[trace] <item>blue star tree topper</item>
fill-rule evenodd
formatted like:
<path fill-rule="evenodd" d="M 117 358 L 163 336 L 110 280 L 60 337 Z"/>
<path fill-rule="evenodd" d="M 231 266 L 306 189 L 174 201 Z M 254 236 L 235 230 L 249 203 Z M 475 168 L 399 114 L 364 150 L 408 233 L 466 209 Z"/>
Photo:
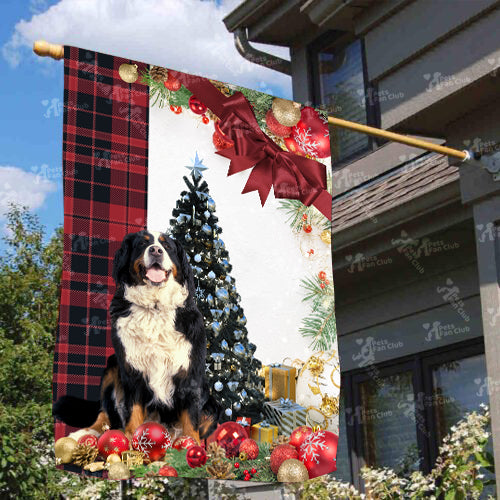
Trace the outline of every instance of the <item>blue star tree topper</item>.
<path fill-rule="evenodd" d="M 202 178 L 202 171 L 207 170 L 208 166 L 207 168 L 203 163 L 203 160 L 200 160 L 198 156 L 197 152 L 195 153 L 195 157 L 194 161 L 192 158 L 193 164 L 194 165 L 186 166 L 184 167 L 190 169 L 193 176 L 195 180 L 198 180 L 201 176 Z"/>

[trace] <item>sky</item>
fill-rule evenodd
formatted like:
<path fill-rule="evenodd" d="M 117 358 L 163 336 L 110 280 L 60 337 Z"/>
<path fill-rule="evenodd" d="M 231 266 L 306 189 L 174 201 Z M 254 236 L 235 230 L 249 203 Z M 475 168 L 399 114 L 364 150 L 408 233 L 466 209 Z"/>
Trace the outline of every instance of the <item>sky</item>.
<path fill-rule="evenodd" d="M 33 42 L 40 38 L 50 42 L 76 46 L 185 71 L 267 92 L 280 97 L 291 98 L 291 80 L 287 76 L 251 63 L 243 59 L 235 49 L 232 35 L 225 29 L 222 18 L 239 4 L 241 0 L 61 0 L 57 1 L 35 0 L 28 1 L 3 0 L 0 7 L 1 18 L 0 31 L 0 101 L 2 108 L 2 119 L 0 123 L 0 227 L 5 225 L 5 210 L 11 201 L 29 206 L 38 216 L 50 235 L 56 227 L 63 224 L 62 173 L 62 148 L 63 62 L 39 57 L 32 53 Z M 262 49 L 289 59 L 288 49 L 258 45 Z"/>

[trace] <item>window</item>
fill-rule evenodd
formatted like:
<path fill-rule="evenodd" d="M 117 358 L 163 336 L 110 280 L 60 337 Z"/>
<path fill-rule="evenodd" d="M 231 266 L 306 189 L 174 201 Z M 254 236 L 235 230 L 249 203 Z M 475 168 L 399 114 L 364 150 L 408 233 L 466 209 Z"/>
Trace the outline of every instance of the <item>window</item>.
<path fill-rule="evenodd" d="M 310 47 L 310 53 L 313 76 L 313 98 L 316 105 L 324 107 L 329 110 L 329 114 L 344 119 L 362 124 L 375 125 L 377 113 L 372 91 L 368 90 L 367 86 L 363 44 L 361 40 L 346 39 L 344 35 L 334 32 L 322 37 Z M 337 127 L 330 127 L 330 134 L 333 164 L 352 159 L 373 148 L 376 144 L 374 139 L 369 136 Z"/>
<path fill-rule="evenodd" d="M 340 480 L 352 482 L 356 487 L 360 488 L 359 471 L 364 465 L 393 468 L 398 474 L 407 475 L 419 469 L 426 473 L 430 471 L 435 462 L 442 439 L 463 416 L 483 403 L 489 404 L 483 339 L 478 339 L 442 349 L 437 349 L 394 361 L 343 374 L 341 403 L 339 419 L 340 427 L 340 439 L 337 460 L 337 472 L 332 474 Z"/>

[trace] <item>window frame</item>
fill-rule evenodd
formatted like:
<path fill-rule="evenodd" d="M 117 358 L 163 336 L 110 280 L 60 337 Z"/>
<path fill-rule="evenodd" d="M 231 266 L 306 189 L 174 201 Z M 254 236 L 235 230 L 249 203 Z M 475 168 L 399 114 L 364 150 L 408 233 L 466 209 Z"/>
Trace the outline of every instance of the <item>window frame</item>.
<path fill-rule="evenodd" d="M 363 79 L 365 96 L 372 95 L 377 95 L 378 85 L 374 82 L 370 82 L 368 76 L 365 43 L 364 38 L 355 36 L 351 33 L 334 30 L 330 30 L 319 37 L 307 46 L 307 54 L 309 74 L 313 76 L 309 79 L 309 94 L 314 106 L 321 108 L 321 88 L 319 68 L 319 53 L 326 48 L 338 48 L 345 47 L 359 39 L 361 43 L 361 57 L 363 72 Z M 358 159 L 375 150 L 386 142 L 385 140 L 369 135 L 368 138 L 368 145 L 364 148 L 334 163 L 333 168 L 336 170 Z M 366 99 L 366 111 L 367 125 L 376 127 L 380 127 L 381 120 L 380 115 L 380 105 L 378 99 Z"/>
<path fill-rule="evenodd" d="M 478 337 L 473 339 L 423 352 L 418 353 L 378 364 L 342 373 L 341 385 L 343 394 L 345 423 L 344 428 L 347 435 L 349 466 L 352 484 L 360 491 L 364 491 L 364 484 L 360 477 L 360 470 L 366 464 L 365 459 L 363 433 L 363 424 L 360 420 L 361 412 L 356 412 L 356 407 L 361 408 L 360 383 L 373 378 L 369 371 L 376 367 L 378 376 L 383 377 L 411 370 L 415 402 L 419 393 L 423 393 L 425 398 L 433 395 L 432 367 L 450 361 L 462 359 L 477 355 L 485 354 L 484 337 Z M 423 409 L 416 403 L 415 408 L 415 423 L 420 462 L 420 470 L 425 474 L 429 473 L 433 466 L 438 455 L 438 436 L 433 413 L 434 405 L 424 405 Z M 354 417 L 348 419 L 349 414 Z"/>

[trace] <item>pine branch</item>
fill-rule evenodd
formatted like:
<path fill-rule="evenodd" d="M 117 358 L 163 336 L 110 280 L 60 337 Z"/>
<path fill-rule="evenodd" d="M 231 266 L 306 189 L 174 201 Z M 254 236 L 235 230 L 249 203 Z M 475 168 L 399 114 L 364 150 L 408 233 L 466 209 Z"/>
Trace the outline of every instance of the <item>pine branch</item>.
<path fill-rule="evenodd" d="M 153 79 L 150 74 L 150 70 L 149 69 L 142 72 L 141 77 L 141 82 L 149 86 L 150 92 L 150 98 L 152 102 L 152 106 L 158 105 L 158 107 L 162 108 L 168 105 L 180 106 L 186 108 L 189 106 L 189 99 L 192 94 L 184 85 L 177 91 L 169 91 L 164 85 L 163 81 L 158 82 Z"/>
<path fill-rule="evenodd" d="M 307 207 L 300 200 L 288 199 L 279 200 L 279 209 L 284 211 L 288 216 L 287 221 L 293 230 L 297 232 L 301 231 L 305 222 L 303 216 L 307 214 L 307 223 L 313 225 L 318 226 L 321 230 L 330 229 L 330 221 L 313 206 Z"/>
<path fill-rule="evenodd" d="M 309 316 L 303 319 L 303 323 L 299 331 L 305 338 L 311 338 L 311 342 L 310 347 L 314 350 L 327 350 L 331 349 L 336 338 L 336 327 L 333 300 L 330 309 L 319 308 L 313 310 Z"/>

